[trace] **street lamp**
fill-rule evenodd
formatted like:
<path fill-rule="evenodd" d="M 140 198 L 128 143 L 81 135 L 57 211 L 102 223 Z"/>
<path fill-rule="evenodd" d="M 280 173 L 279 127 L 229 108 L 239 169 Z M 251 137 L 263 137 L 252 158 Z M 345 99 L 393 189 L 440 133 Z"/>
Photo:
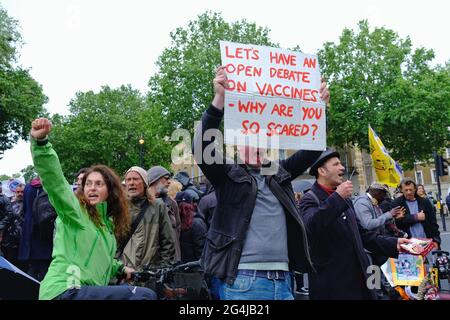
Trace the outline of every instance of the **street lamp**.
<path fill-rule="evenodd" d="M 145 142 L 142 136 L 142 134 L 140 140 L 139 138 L 140 152 L 140 167 L 143 168 L 143 146 Z"/>

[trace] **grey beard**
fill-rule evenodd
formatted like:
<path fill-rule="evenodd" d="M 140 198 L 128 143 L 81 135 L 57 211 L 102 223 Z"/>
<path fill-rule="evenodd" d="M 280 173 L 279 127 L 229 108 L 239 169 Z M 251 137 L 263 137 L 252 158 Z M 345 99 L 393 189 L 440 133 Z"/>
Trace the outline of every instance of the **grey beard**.
<path fill-rule="evenodd" d="M 160 197 L 167 194 L 168 193 L 168 189 L 164 186 L 160 186 L 156 188 L 156 192 L 158 195 Z"/>

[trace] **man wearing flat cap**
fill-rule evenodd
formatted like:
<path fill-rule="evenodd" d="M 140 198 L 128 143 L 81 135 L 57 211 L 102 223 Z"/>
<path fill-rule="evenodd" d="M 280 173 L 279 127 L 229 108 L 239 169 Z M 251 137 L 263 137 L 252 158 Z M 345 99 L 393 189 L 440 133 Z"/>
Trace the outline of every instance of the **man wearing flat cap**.
<path fill-rule="evenodd" d="M 171 181 L 171 173 L 165 168 L 161 166 L 152 166 L 148 171 L 148 179 L 149 191 L 151 195 L 162 200 L 165 204 L 168 210 L 168 214 L 171 222 L 172 228 L 172 237 L 175 243 L 175 261 L 181 261 L 181 247 L 180 243 L 181 225 L 181 221 L 178 207 L 176 202 L 172 198 L 168 196 L 168 192 Z"/>
<path fill-rule="evenodd" d="M 341 163 L 339 153 L 331 149 L 326 149 L 310 168 L 310 174 L 316 177 L 316 181 L 309 192 L 300 200 L 300 212 L 307 226 L 310 248 L 315 271 L 309 273 L 309 279 L 310 299 L 342 299 L 357 300 L 376 299 L 376 292 L 368 288 L 367 279 L 372 273 L 368 273 L 369 261 L 364 248 L 376 253 L 396 258 L 401 243 L 409 242 L 408 239 L 383 236 L 363 228 L 357 220 L 351 199 L 353 188 L 351 181 L 344 181 L 344 168 Z"/>
<path fill-rule="evenodd" d="M 144 266 L 148 265 L 159 266 L 168 266 L 174 262 L 175 254 L 175 245 L 172 237 L 170 220 L 167 213 L 167 209 L 163 201 L 152 196 L 148 191 L 148 176 L 146 171 L 142 167 L 133 166 L 125 173 L 125 182 L 127 193 L 129 200 L 129 210 L 132 217 L 132 224 L 129 238 L 125 240 L 118 249 L 119 253 L 123 250 L 122 258 L 126 266 L 139 270 Z"/>
<path fill-rule="evenodd" d="M 362 227 L 368 230 L 371 230 L 383 235 L 390 235 L 398 237 L 408 236 L 395 226 L 395 220 L 403 217 L 405 213 L 405 209 L 398 206 L 384 213 L 380 205 L 386 198 L 389 194 L 389 190 L 386 186 L 376 182 L 373 182 L 369 187 L 366 194 L 357 197 L 353 202 L 357 218 Z M 369 258 L 372 258 L 372 263 L 381 266 L 388 258 L 386 257 L 375 255 L 370 255 Z"/>

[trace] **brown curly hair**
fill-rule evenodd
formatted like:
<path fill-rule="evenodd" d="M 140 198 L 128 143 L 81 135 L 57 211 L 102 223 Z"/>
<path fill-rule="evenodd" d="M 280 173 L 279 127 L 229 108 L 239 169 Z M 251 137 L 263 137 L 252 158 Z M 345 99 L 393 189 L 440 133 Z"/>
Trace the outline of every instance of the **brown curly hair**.
<path fill-rule="evenodd" d="M 114 226 L 114 233 L 117 241 L 123 240 L 126 236 L 130 228 L 131 220 L 128 208 L 127 198 L 121 184 L 121 182 L 117 174 L 110 168 L 104 165 L 94 165 L 87 170 L 83 177 L 81 187 L 78 189 L 76 194 L 82 206 L 84 206 L 92 222 L 98 227 L 103 226 L 100 216 L 95 206 L 90 204 L 84 193 L 84 189 L 87 178 L 91 173 L 96 172 L 100 173 L 104 180 L 108 190 L 107 205 L 107 214 L 112 217 Z"/>

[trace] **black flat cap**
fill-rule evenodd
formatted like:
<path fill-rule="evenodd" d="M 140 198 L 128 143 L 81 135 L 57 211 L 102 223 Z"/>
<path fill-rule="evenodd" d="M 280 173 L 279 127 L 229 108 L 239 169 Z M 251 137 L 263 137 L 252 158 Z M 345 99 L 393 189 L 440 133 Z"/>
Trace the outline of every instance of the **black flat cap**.
<path fill-rule="evenodd" d="M 315 163 L 311 166 L 309 171 L 310 175 L 317 177 L 318 173 L 317 172 L 318 168 L 324 164 L 328 159 L 335 157 L 340 158 L 340 154 L 336 151 L 332 149 L 327 147 L 328 148 L 324 151 L 322 153 Z"/>

